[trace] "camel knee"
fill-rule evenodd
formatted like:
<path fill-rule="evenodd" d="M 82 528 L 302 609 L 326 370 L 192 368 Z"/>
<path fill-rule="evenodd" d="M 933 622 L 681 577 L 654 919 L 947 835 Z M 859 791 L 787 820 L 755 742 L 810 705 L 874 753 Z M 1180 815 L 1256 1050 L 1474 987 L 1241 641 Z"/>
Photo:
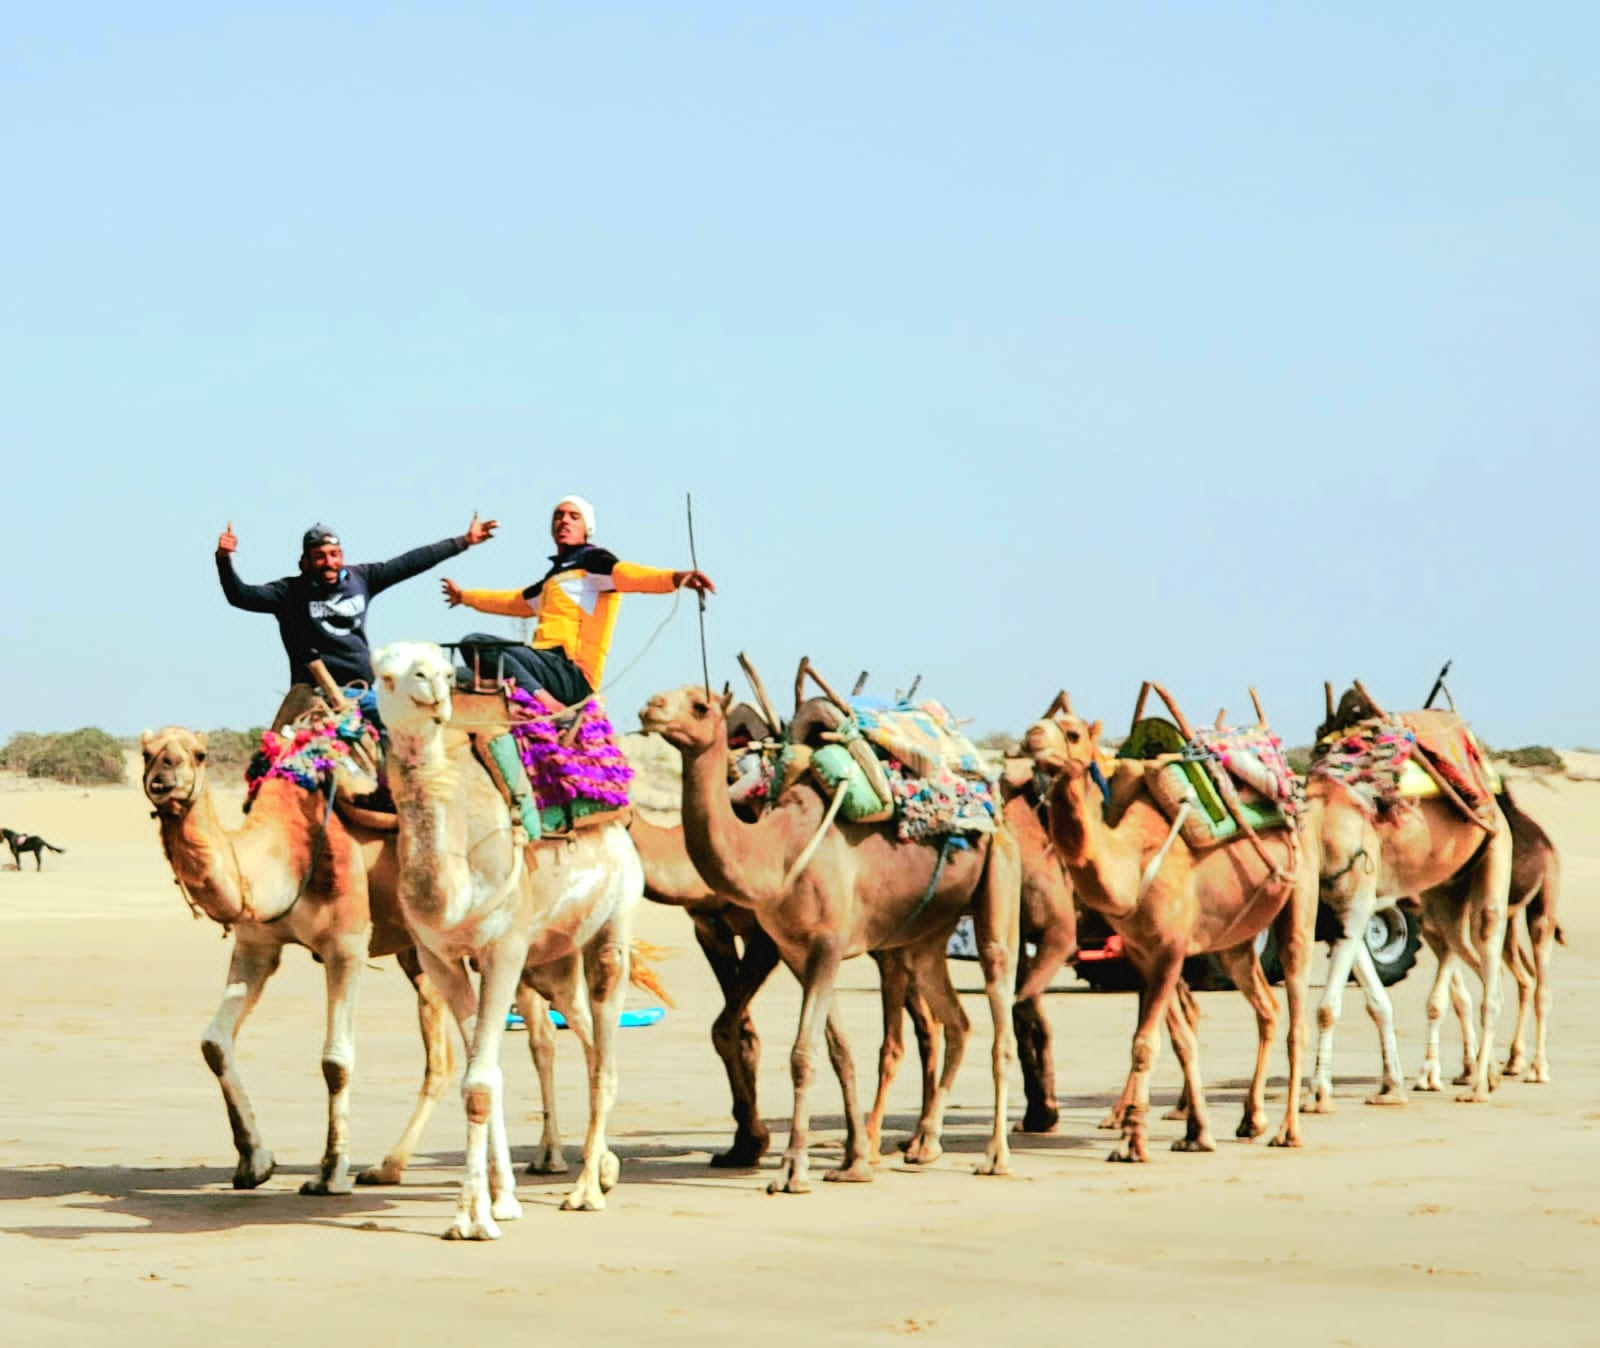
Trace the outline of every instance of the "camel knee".
<path fill-rule="evenodd" d="M 206 1037 L 201 1044 L 201 1053 L 208 1067 L 219 1078 L 223 1076 L 227 1067 L 227 1048 L 221 1041 Z"/>
<path fill-rule="evenodd" d="M 813 1069 L 810 1052 L 803 1048 L 796 1048 L 791 1052 L 790 1065 L 792 1084 L 798 1089 L 808 1085 L 812 1077 Z"/>
<path fill-rule="evenodd" d="M 468 1122 L 472 1124 L 484 1124 L 489 1119 L 493 1102 L 493 1090 L 485 1084 L 464 1086 L 463 1097 Z"/>
<path fill-rule="evenodd" d="M 590 976 L 591 995 L 594 1003 L 605 1004 L 620 985 L 624 975 L 624 954 L 620 947 L 609 943 L 598 951 L 591 967 Z"/>
<path fill-rule="evenodd" d="M 1131 1070 L 1136 1073 L 1148 1072 L 1151 1068 L 1154 1060 L 1154 1049 L 1150 1043 L 1142 1039 L 1135 1039 L 1131 1055 Z"/>
<path fill-rule="evenodd" d="M 1333 1029 L 1338 1019 L 1338 1007 L 1331 1005 L 1320 1005 L 1317 1011 L 1317 1023 L 1319 1030 L 1325 1031 Z"/>
<path fill-rule="evenodd" d="M 322 1060 L 321 1067 L 329 1095 L 338 1095 L 348 1087 L 352 1063 L 329 1055 Z"/>
<path fill-rule="evenodd" d="M 729 1010 L 725 1010 L 714 1019 L 711 1034 L 714 1049 L 720 1057 L 727 1058 L 737 1052 L 743 1039 L 744 1017 Z"/>
<path fill-rule="evenodd" d="M 980 964 L 986 983 L 1008 978 L 1011 972 L 1011 952 L 999 941 L 989 941 L 984 943 L 980 951 Z"/>

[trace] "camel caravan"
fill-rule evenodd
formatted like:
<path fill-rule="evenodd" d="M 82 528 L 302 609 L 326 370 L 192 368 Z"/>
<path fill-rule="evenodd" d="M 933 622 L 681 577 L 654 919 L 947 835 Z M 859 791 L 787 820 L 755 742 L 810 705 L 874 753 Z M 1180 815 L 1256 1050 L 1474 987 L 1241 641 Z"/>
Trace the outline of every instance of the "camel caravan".
<path fill-rule="evenodd" d="M 921 1106 L 900 1163 L 923 1167 L 941 1158 L 945 1110 L 971 1034 L 945 954 L 958 921 L 972 919 L 989 1023 L 992 1118 L 979 1175 L 1011 1173 L 1010 1135 L 1059 1127 L 1051 1031 L 1041 995 L 1074 952 L 1080 908 L 1115 931 L 1140 984 L 1127 1077 L 1103 1126 L 1121 1134 L 1110 1160 L 1149 1161 L 1151 1079 L 1164 1027 L 1182 1073 L 1174 1151 L 1215 1150 L 1200 1063 L 1198 1002 L 1182 977 L 1186 958 L 1213 953 L 1256 1016 L 1258 1047 L 1236 1137 L 1266 1134 L 1268 1068 L 1280 1024 L 1288 1058 L 1282 1117 L 1267 1145 L 1300 1147 L 1302 1115 L 1334 1108 L 1333 1045 L 1346 983 L 1355 976 L 1380 1034 L 1380 1105 L 1406 1101 L 1392 1008 L 1360 934 L 1381 905 L 1416 904 L 1437 963 L 1418 1090 L 1440 1090 L 1440 1029 L 1449 1004 L 1463 1032 L 1462 1101 L 1486 1101 L 1504 1074 L 1548 1082 L 1547 1025 L 1560 863 L 1547 835 L 1520 809 L 1455 707 L 1386 713 L 1359 682 L 1326 711 L 1305 776 L 1297 775 L 1253 688 L 1253 724 L 1194 726 L 1162 685 L 1141 688 L 1127 734 L 1113 746 L 1059 694 L 1002 763 L 982 755 L 938 701 L 841 694 L 805 660 L 785 718 L 743 654 L 754 705 L 696 683 L 650 696 L 638 720 L 682 759 L 681 822 L 666 825 L 634 808 L 630 768 L 599 689 L 611 612 L 597 641 L 584 624 L 604 603 L 570 605 L 569 579 L 614 602 L 616 589 L 712 589 L 702 572 L 658 572 L 594 554 L 592 506 L 573 496 L 557 507 L 551 577 L 508 598 L 444 584 L 447 602 L 509 613 L 528 606 L 561 640 L 529 647 L 477 635 L 452 647 L 408 640 L 351 652 L 369 679 L 296 654 L 280 613 L 297 683 L 249 768 L 244 822 L 227 828 L 212 797 L 205 736 L 175 725 L 143 735 L 144 786 L 177 887 L 193 911 L 233 937 L 225 991 L 201 1044 L 220 1084 L 237 1154 L 234 1188 L 260 1187 L 276 1168 L 237 1070 L 236 1038 L 289 945 L 305 946 L 326 970 L 328 1139 L 310 1195 L 399 1182 L 453 1070 L 451 1020 L 464 1046 L 465 1170 L 446 1238 L 490 1240 L 519 1215 L 500 1055 L 513 1007 L 526 1025 L 545 1115 L 531 1173 L 567 1171 L 554 1105 L 554 1008 L 584 1046 L 590 1109 L 578 1174 L 563 1209 L 602 1210 L 621 1170 L 606 1136 L 619 1085 L 618 1027 L 630 983 L 668 1000 L 632 930 L 641 899 L 684 909 L 724 997 L 710 1034 L 732 1093 L 733 1139 L 712 1166 L 757 1169 L 771 1145 L 756 1099 L 759 1046 L 750 1004 L 780 962 L 800 981 L 801 1005 L 790 1053 L 791 1124 L 769 1193 L 809 1192 L 811 1123 L 823 1050 L 843 1101 L 845 1154 L 826 1181 L 868 1183 L 882 1162 L 888 1090 L 903 1059 L 908 1017 L 921 1060 Z M 369 958 L 394 955 L 415 988 L 426 1067 L 413 1115 L 379 1166 L 354 1170 L 350 1142 L 356 985 Z M 877 963 L 884 1024 L 873 1104 L 863 1109 L 851 1046 L 833 998 L 842 962 L 865 953 Z M 323 594 L 353 583 L 330 530 L 307 532 L 300 588 Z M 1320 906 L 1336 920 L 1311 1067 L 1304 1066 L 1305 1010 Z M 475 517 L 469 534 L 366 569 L 356 583 L 434 564 L 493 533 Z M 1518 984 L 1518 1014 L 1505 1067 L 1495 1055 L 1503 967 Z M 1269 929 L 1283 967 L 1284 1015 L 1258 956 Z M 1020 1063 L 1025 1106 L 1012 1121 L 1012 1066 Z M 231 575 L 232 526 L 219 542 L 218 568 Z M 267 592 L 233 579 L 229 598 Z"/>

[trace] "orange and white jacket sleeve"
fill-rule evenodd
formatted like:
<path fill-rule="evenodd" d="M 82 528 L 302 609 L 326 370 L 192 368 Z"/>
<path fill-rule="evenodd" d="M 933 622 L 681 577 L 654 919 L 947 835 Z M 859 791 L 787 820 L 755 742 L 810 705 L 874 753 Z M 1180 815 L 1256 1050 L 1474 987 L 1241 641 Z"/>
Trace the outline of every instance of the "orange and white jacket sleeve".
<path fill-rule="evenodd" d="M 485 613 L 514 617 L 533 617 L 536 612 L 522 590 L 493 591 L 489 590 L 463 590 L 461 596 L 463 606 Z"/>
<path fill-rule="evenodd" d="M 675 574 L 673 570 L 648 567 L 618 560 L 612 569 L 611 578 L 616 590 L 620 592 L 669 593 L 675 588 L 673 580 Z"/>

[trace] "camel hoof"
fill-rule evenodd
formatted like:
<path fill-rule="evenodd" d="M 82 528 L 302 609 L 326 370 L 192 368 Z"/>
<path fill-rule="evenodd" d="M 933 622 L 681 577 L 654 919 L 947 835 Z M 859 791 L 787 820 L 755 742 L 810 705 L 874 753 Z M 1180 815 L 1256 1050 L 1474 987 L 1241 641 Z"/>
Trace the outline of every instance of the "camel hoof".
<path fill-rule="evenodd" d="M 1470 1068 L 1464 1068 L 1462 1071 L 1452 1078 L 1451 1084 L 1455 1086 L 1463 1086 L 1470 1085 L 1473 1079 L 1474 1071 Z"/>
<path fill-rule="evenodd" d="M 1176 1104 L 1161 1115 L 1162 1120 L 1173 1121 L 1187 1121 L 1189 1114 L 1187 1106 L 1180 1104 Z"/>
<path fill-rule="evenodd" d="M 1022 1119 L 1014 1127 L 1013 1131 L 1028 1134 L 1050 1134 L 1056 1132 L 1059 1122 L 1059 1110 L 1052 1107 L 1044 1107 L 1036 1111 L 1032 1110 L 1026 1111 Z"/>
<path fill-rule="evenodd" d="M 1413 1089 L 1422 1092 L 1438 1092 L 1442 1090 L 1442 1083 L 1438 1067 L 1430 1065 L 1423 1068 L 1414 1084 Z"/>
<path fill-rule="evenodd" d="M 974 1169 L 974 1174 L 980 1176 L 1009 1176 L 1012 1172 L 1009 1157 L 1003 1158 L 986 1158 L 985 1162 Z"/>
<path fill-rule="evenodd" d="M 907 1165 L 916 1166 L 931 1165 L 943 1156 L 942 1142 L 937 1138 L 918 1135 L 910 1139 L 903 1147 L 903 1160 Z"/>
<path fill-rule="evenodd" d="M 568 1173 L 570 1167 L 561 1149 L 543 1152 L 528 1162 L 524 1172 L 529 1175 L 556 1175 Z"/>
<path fill-rule="evenodd" d="M 519 1220 L 523 1215 L 523 1208 L 519 1201 L 513 1193 L 504 1193 L 494 1199 L 491 1206 L 491 1215 L 498 1221 Z"/>
<path fill-rule="evenodd" d="M 241 1158 L 234 1173 L 231 1183 L 234 1190 L 249 1190 L 257 1188 L 275 1173 L 276 1163 L 274 1156 L 270 1151 L 263 1148 L 255 1151 L 249 1159 Z"/>
<path fill-rule="evenodd" d="M 1510 1077 L 1519 1076 L 1527 1067 L 1527 1060 L 1525 1055 L 1520 1053 L 1513 1053 L 1503 1068 L 1503 1075 Z"/>
<path fill-rule="evenodd" d="M 709 1161 L 711 1167 L 717 1169 L 756 1169 L 768 1149 L 770 1140 L 767 1134 L 740 1134 L 736 1135 L 732 1145 L 727 1151 L 712 1154 Z"/>
<path fill-rule="evenodd" d="M 589 1211 L 594 1212 L 603 1211 L 606 1206 L 606 1200 L 603 1193 L 588 1185 L 581 1184 L 562 1201 L 561 1211 Z"/>
<path fill-rule="evenodd" d="M 1486 1087 L 1458 1093 L 1455 1097 L 1456 1102 L 1463 1103 L 1487 1103 L 1490 1099 L 1490 1092 Z"/>
<path fill-rule="evenodd" d="M 397 1185 L 402 1182 L 405 1168 L 404 1164 L 387 1158 L 379 1166 L 362 1170 L 356 1175 L 355 1183 L 361 1186 L 386 1186 Z"/>
<path fill-rule="evenodd" d="M 1141 1147 L 1136 1151 L 1132 1149 L 1123 1149 L 1115 1150 L 1106 1157 L 1108 1163 L 1147 1163 L 1148 1156 Z"/>
<path fill-rule="evenodd" d="M 1253 1139 L 1262 1135 L 1266 1130 L 1264 1122 L 1252 1115 L 1246 1114 L 1241 1120 L 1236 1130 L 1235 1136 L 1241 1139 Z"/>
<path fill-rule="evenodd" d="M 1277 1135 L 1272 1138 L 1267 1145 L 1272 1148 L 1298 1148 L 1302 1146 L 1301 1138 L 1297 1132 L 1280 1131 Z"/>
<path fill-rule="evenodd" d="M 826 1171 L 824 1175 L 825 1182 L 840 1183 L 871 1183 L 874 1178 L 870 1164 L 862 1159 L 846 1167 L 837 1168 Z"/>
<path fill-rule="evenodd" d="M 599 1172 L 599 1179 L 602 1192 L 608 1192 L 614 1188 L 620 1177 L 620 1159 L 614 1152 L 607 1150 L 600 1163 Z"/>
<path fill-rule="evenodd" d="M 767 1187 L 768 1195 L 783 1194 L 808 1194 L 812 1191 L 808 1182 L 791 1177 L 783 1181 L 773 1180 Z"/>
<path fill-rule="evenodd" d="M 304 1196 L 342 1196 L 353 1192 L 353 1181 L 347 1176 L 342 1181 L 333 1181 L 321 1179 L 305 1181 L 299 1188 L 299 1193 Z"/>
<path fill-rule="evenodd" d="M 1203 1136 L 1198 1138 L 1182 1138 L 1173 1142 L 1171 1149 L 1176 1152 L 1189 1153 L 1215 1152 L 1215 1142 L 1209 1137 Z"/>
<path fill-rule="evenodd" d="M 1550 1084 L 1551 1076 L 1548 1063 L 1536 1063 L 1525 1079 L 1526 1084 Z"/>
<path fill-rule="evenodd" d="M 1409 1105 L 1409 1097 L 1406 1091 L 1398 1085 L 1382 1087 L 1378 1093 L 1365 1099 L 1364 1103 L 1370 1106 L 1385 1107 L 1401 1107 Z"/>
<path fill-rule="evenodd" d="M 491 1218 L 474 1221 L 459 1215 L 452 1224 L 442 1235 L 444 1240 L 464 1240 L 485 1241 L 499 1239 L 501 1234 L 499 1228 Z"/>

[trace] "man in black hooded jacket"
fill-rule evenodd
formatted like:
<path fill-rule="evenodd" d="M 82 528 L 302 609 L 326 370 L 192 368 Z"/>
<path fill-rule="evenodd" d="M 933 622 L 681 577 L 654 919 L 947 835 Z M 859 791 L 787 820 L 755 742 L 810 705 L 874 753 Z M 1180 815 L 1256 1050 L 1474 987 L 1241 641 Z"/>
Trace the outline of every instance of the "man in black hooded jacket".
<path fill-rule="evenodd" d="M 271 614 L 277 619 L 280 635 L 289 660 L 291 689 L 271 724 L 276 730 L 307 707 L 315 691 L 308 665 L 319 658 L 339 685 L 372 681 L 371 654 L 365 629 L 369 602 L 381 592 L 493 537 L 497 521 L 480 521 L 475 513 L 465 534 L 413 549 L 387 561 L 346 565 L 339 535 L 326 525 L 316 524 L 304 533 L 298 574 L 257 585 L 239 580 L 232 562 L 238 544 L 230 523 L 217 541 L 216 562 L 223 593 L 232 607 Z"/>

